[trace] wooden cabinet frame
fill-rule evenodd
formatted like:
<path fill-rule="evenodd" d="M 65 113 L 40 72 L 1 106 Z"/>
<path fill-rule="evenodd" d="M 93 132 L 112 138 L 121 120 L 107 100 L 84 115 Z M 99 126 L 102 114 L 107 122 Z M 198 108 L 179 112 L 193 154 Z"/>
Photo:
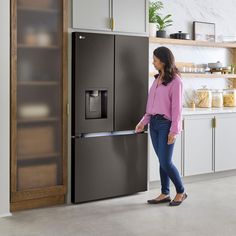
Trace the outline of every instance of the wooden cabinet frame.
<path fill-rule="evenodd" d="M 17 120 L 17 47 L 17 0 L 11 0 L 11 82 L 11 103 L 10 107 L 11 117 L 11 127 L 10 148 L 11 158 L 10 162 L 11 168 L 10 172 L 11 188 L 10 192 L 11 204 L 11 211 L 33 208 L 58 204 L 61 204 L 65 202 L 65 195 L 67 191 L 67 142 L 68 138 L 67 129 L 67 121 L 68 89 L 67 85 L 68 65 L 68 31 L 68 5 L 67 0 L 62 0 L 63 4 L 62 9 L 62 20 L 63 22 L 61 26 L 63 27 L 62 50 L 62 85 L 60 85 L 61 93 L 63 97 L 62 100 L 61 107 L 62 141 L 61 139 L 62 147 L 61 159 L 62 163 L 62 185 L 23 191 L 17 191 Z"/>

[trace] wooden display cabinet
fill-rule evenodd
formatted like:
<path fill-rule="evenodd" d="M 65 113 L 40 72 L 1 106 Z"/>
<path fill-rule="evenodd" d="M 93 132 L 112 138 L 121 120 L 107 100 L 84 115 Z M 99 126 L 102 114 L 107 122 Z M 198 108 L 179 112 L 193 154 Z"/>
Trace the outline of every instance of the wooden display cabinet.
<path fill-rule="evenodd" d="M 11 0 L 11 211 L 40 207 L 64 203 L 67 189 L 67 79 L 67 0 Z"/>

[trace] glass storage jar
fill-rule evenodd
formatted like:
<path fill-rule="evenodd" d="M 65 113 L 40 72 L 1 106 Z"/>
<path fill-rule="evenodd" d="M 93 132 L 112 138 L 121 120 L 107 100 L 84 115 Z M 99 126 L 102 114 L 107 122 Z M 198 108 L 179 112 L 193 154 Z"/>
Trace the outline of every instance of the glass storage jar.
<path fill-rule="evenodd" d="M 224 107 L 235 107 L 236 105 L 236 89 L 224 89 L 223 99 Z"/>
<path fill-rule="evenodd" d="M 211 108 L 212 104 L 212 94 L 211 90 L 207 89 L 204 85 L 202 89 L 197 89 L 196 93 L 197 97 L 197 106 L 201 108 Z"/>
<path fill-rule="evenodd" d="M 223 107 L 223 91 L 221 90 L 212 90 L 212 107 L 220 108 Z"/>

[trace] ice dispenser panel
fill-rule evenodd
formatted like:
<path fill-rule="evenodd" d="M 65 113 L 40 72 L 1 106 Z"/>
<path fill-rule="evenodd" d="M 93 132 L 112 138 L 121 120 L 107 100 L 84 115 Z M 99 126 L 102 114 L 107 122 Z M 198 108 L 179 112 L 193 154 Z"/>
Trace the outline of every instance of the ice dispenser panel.
<path fill-rule="evenodd" d="M 87 90 L 88 91 L 85 91 L 86 100 L 85 98 L 86 104 L 85 106 L 86 110 L 85 115 L 85 119 L 96 119 L 107 118 L 107 90 Z"/>

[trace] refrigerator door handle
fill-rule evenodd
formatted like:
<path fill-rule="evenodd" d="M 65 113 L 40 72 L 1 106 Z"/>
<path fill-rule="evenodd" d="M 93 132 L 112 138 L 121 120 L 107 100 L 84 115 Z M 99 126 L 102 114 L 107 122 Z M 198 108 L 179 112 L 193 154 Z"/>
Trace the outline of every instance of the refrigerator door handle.
<path fill-rule="evenodd" d="M 92 133 L 85 133 L 73 136 L 70 137 L 73 138 L 81 138 L 98 137 L 110 136 L 127 135 L 136 135 L 145 133 L 149 133 L 146 131 L 144 131 L 136 133 L 135 130 L 129 130 L 127 131 L 120 131 L 108 132 Z"/>

